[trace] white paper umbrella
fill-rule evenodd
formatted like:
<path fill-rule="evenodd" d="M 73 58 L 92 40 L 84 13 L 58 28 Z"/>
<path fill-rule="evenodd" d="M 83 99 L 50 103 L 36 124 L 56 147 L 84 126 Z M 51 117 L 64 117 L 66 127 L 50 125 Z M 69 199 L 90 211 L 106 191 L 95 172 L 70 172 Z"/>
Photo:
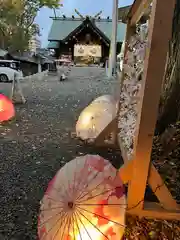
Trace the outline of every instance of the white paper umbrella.
<path fill-rule="evenodd" d="M 116 102 L 113 96 L 109 95 L 105 95 L 101 96 L 95 99 L 91 104 L 93 104 L 95 102 L 107 102 L 112 104 L 116 104 Z"/>
<path fill-rule="evenodd" d="M 91 140 L 95 139 L 108 124 L 115 118 L 117 110 L 117 106 L 116 102 L 113 97 L 106 95 L 100 97 L 96 99 L 87 107 L 82 111 L 77 122 L 76 127 L 76 131 L 77 137 L 81 138 L 83 140 Z"/>

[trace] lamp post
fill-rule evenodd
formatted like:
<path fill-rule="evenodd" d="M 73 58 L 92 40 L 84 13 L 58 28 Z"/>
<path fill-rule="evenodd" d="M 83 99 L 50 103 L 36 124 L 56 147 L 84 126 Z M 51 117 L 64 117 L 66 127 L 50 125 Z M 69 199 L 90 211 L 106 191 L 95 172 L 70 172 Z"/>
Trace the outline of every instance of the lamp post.
<path fill-rule="evenodd" d="M 109 78 L 112 77 L 113 69 L 115 68 L 116 62 L 116 57 L 117 41 L 117 31 L 118 15 L 118 0 L 113 0 L 113 4 L 112 19 L 112 31 L 111 42 L 109 54 L 109 63 L 108 76 Z"/>

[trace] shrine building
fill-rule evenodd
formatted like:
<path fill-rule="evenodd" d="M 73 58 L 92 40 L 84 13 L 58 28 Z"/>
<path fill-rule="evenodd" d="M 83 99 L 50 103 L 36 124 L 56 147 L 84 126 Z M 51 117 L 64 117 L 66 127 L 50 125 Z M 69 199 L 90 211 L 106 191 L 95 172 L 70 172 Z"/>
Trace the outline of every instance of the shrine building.
<path fill-rule="evenodd" d="M 90 16 L 75 18 L 73 15 L 71 18 L 63 15 L 63 17 L 54 17 L 48 38 L 49 43 L 48 46 L 49 49 L 53 49 L 57 60 L 65 56 L 75 62 L 89 61 L 93 63 L 98 62 L 103 62 L 109 55 L 110 46 L 112 31 L 112 20 L 108 18 L 104 19 L 100 17 L 96 18 L 88 17 Z M 118 21 L 117 38 L 117 55 L 120 51 L 121 47 L 123 41 L 125 37 L 126 28 L 126 24 L 122 23 L 122 21 Z"/>

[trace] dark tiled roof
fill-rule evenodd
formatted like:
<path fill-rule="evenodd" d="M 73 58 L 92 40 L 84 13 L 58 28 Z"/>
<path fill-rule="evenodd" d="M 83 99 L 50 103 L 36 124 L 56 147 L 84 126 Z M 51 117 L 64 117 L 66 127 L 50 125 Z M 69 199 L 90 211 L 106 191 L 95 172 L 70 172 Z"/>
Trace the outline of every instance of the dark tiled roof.
<path fill-rule="evenodd" d="M 48 38 L 49 41 L 58 40 L 56 41 L 63 40 L 65 38 L 74 30 L 82 23 L 82 20 L 78 19 L 74 20 L 70 19 L 66 19 L 58 18 L 57 19 L 53 19 L 53 21 L 50 32 Z"/>
<path fill-rule="evenodd" d="M 18 53 L 14 54 L 11 54 L 12 58 L 16 60 L 23 61 L 27 62 L 32 63 L 38 64 L 40 62 L 38 61 L 42 61 L 46 58 L 41 54 L 36 54 L 26 51 L 28 52 L 23 52 L 22 54 Z"/>
<path fill-rule="evenodd" d="M 112 31 L 112 21 L 96 21 L 95 23 L 98 28 L 110 39 L 111 39 Z M 122 23 L 123 22 L 118 22 L 117 33 L 117 41 L 119 42 L 123 42 L 125 37 L 126 31 L 126 24 Z"/>
<path fill-rule="evenodd" d="M 78 18 L 72 19 L 74 18 L 53 18 L 53 22 L 52 25 L 48 38 L 49 41 L 59 41 L 64 39 L 73 31 L 82 24 L 82 23 L 84 19 Z M 94 22 L 97 28 L 99 28 L 100 31 L 103 32 L 108 39 L 111 39 L 112 24 L 112 20 L 102 19 L 98 19 L 94 20 Z M 117 39 L 118 42 L 123 42 L 125 36 L 126 28 L 126 24 L 122 23 L 123 22 L 118 22 L 118 26 Z"/>
<path fill-rule="evenodd" d="M 15 53 L 10 55 L 14 58 L 13 59 L 21 61 L 24 61 L 32 63 L 37 63 L 37 61 L 35 57 L 33 57 L 35 56 L 31 54 L 33 53 L 28 52 L 25 52 L 21 53 Z"/>

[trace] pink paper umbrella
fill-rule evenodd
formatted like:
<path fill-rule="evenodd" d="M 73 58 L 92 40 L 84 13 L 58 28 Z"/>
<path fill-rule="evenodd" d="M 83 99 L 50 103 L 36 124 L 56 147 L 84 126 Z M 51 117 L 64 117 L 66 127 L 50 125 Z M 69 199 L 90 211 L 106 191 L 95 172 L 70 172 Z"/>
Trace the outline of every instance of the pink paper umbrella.
<path fill-rule="evenodd" d="M 5 96 L 6 95 L 0 94 L 0 122 L 8 121 L 9 120 L 15 116 L 15 111 L 14 106 L 10 99 Z"/>
<path fill-rule="evenodd" d="M 124 188 L 115 168 L 108 161 L 97 155 L 88 155 L 84 156 L 78 157 L 68 163 L 58 171 L 55 177 L 51 181 L 41 203 L 38 227 L 38 235 L 40 240 L 108 240 L 120 240 L 123 236 L 125 225 L 126 197 L 124 193 Z"/>

